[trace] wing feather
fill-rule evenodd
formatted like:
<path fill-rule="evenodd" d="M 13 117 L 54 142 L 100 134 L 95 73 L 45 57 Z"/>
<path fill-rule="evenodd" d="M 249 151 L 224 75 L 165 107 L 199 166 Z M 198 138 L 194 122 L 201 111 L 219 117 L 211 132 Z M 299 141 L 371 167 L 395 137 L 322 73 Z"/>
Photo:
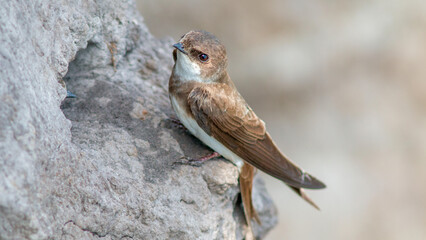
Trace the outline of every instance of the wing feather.
<path fill-rule="evenodd" d="M 291 186 L 298 188 L 306 188 L 317 189 L 326 187 L 323 183 L 302 170 L 282 154 L 266 131 L 264 122 L 259 118 L 255 114 L 238 92 L 233 90 L 228 84 L 215 84 L 201 85 L 193 89 L 188 96 L 188 102 L 191 111 L 200 127 L 244 160 L 259 169 L 285 182 Z"/>

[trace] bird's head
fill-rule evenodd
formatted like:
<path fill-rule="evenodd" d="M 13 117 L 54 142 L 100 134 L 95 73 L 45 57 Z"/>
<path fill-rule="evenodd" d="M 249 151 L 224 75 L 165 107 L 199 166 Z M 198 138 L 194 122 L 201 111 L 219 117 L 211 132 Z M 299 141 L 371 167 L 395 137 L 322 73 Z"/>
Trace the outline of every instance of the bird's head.
<path fill-rule="evenodd" d="M 222 75 L 226 72 L 227 62 L 226 49 L 214 35 L 205 31 L 190 31 L 183 36 L 178 43 L 173 45 L 174 49 L 173 56 L 175 61 L 175 65 L 173 69 L 175 75 L 179 77 L 183 81 L 212 82 L 218 81 Z"/>

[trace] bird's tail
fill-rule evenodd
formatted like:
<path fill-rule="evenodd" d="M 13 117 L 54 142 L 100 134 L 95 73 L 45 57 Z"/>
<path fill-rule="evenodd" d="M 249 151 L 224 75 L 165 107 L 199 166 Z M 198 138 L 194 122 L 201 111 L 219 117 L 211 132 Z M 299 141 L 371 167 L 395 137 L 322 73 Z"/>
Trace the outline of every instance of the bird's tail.
<path fill-rule="evenodd" d="M 241 169 L 240 174 L 239 180 L 240 182 L 240 188 L 243 205 L 244 213 L 245 217 L 249 230 L 250 234 L 253 234 L 252 230 L 251 219 L 255 219 L 256 222 L 260 225 L 261 223 L 257 213 L 253 205 L 252 198 L 252 191 L 253 181 L 255 173 L 255 168 L 251 165 L 245 162 Z"/>
<path fill-rule="evenodd" d="M 292 190 L 293 190 L 302 198 L 307 202 L 310 204 L 318 210 L 320 210 L 320 209 L 313 201 L 305 192 L 304 189 L 296 187 L 295 187 L 288 185 Z"/>

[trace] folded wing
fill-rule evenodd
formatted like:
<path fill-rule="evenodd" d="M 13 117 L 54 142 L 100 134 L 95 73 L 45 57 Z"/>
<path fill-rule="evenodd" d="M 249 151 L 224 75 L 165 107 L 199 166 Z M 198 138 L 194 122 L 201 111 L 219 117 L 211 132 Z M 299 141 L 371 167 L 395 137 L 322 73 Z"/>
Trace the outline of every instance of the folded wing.
<path fill-rule="evenodd" d="M 192 90 L 188 96 L 188 101 L 191 111 L 200 127 L 210 135 L 219 141 L 225 146 L 247 162 L 266 173 L 283 181 L 292 187 L 301 188 L 319 189 L 326 187 L 323 183 L 301 169 L 282 154 L 266 131 L 264 122 L 260 119 L 255 114 L 245 101 L 239 94 L 226 84 L 220 84 L 216 83 L 197 87 Z"/>

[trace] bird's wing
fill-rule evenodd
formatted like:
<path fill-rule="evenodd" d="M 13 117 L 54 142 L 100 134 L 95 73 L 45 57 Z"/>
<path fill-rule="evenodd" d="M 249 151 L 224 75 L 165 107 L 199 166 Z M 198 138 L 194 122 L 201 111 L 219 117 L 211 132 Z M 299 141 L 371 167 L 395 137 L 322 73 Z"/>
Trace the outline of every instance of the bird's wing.
<path fill-rule="evenodd" d="M 233 88 L 226 84 L 209 84 L 194 88 L 190 93 L 187 100 L 193 115 L 200 127 L 207 133 L 220 142 L 230 150 L 247 162 L 266 173 L 279 179 L 291 186 L 298 188 L 320 189 L 326 187 L 323 183 L 299 168 L 282 154 L 266 131 L 264 122 L 259 118 L 255 114 L 238 92 L 233 90 Z"/>

